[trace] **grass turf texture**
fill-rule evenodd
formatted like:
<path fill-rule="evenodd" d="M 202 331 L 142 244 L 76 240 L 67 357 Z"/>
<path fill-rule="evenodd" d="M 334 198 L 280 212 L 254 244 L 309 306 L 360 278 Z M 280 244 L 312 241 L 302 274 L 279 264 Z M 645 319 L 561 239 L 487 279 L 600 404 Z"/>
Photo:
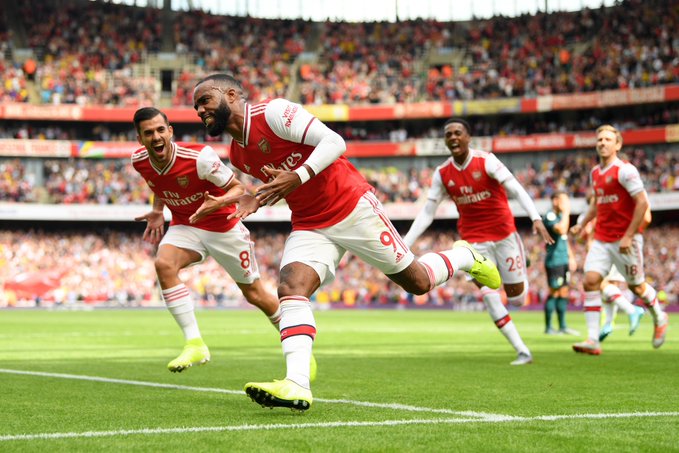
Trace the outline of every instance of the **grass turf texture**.
<path fill-rule="evenodd" d="M 676 451 L 679 447 L 679 345 L 676 327 L 671 325 L 666 343 L 659 351 L 651 348 L 651 319 L 644 319 L 635 337 L 628 337 L 625 317 L 619 317 L 616 331 L 606 340 L 602 357 L 582 356 L 571 351 L 571 344 L 581 338 L 543 335 L 543 314 L 536 312 L 516 312 L 512 314 L 536 361 L 531 366 L 511 367 L 515 353 L 484 313 L 461 313 L 445 311 L 333 311 L 316 313 L 319 334 L 314 349 L 319 365 L 319 377 L 313 387 L 315 402 L 305 415 L 282 409 L 266 410 L 251 402 L 241 391 L 244 383 L 284 377 L 284 363 L 277 334 L 264 316 L 255 311 L 204 311 L 197 313 L 204 338 L 212 353 L 211 363 L 176 374 L 169 373 L 165 365 L 180 352 L 184 340 L 167 311 L 101 311 L 85 312 L 0 310 L 0 392 L 3 409 L 0 413 L 0 451 L 218 451 L 560 451 Z M 585 331 L 582 313 L 569 313 L 571 327 Z M 14 371 L 65 375 L 18 374 Z"/>

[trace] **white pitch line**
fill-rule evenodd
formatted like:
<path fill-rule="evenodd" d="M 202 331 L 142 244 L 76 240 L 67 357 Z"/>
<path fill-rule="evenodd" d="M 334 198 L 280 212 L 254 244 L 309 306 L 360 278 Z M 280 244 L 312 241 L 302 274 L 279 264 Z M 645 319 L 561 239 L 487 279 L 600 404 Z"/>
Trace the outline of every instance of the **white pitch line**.
<path fill-rule="evenodd" d="M 203 427 L 151 428 L 132 430 L 98 431 L 54 433 L 45 433 L 10 435 L 0 435 L 0 442 L 27 440 L 47 440 L 54 439 L 107 437 L 137 435 L 174 434 L 210 432 L 239 431 L 264 431 L 286 429 L 328 428 L 349 427 L 383 427 L 413 425 L 461 424 L 474 423 L 488 423 L 550 421 L 573 419 L 604 419 L 646 417 L 674 417 L 679 416 L 679 412 L 635 412 L 631 413 L 605 414 L 583 414 L 525 417 L 509 417 L 499 416 L 491 418 L 441 419 L 428 419 L 369 421 L 330 422 L 316 423 L 288 424 L 240 425 L 225 426 Z"/>
<path fill-rule="evenodd" d="M 225 394 L 244 395 L 244 391 L 217 388 L 188 386 L 144 381 L 128 380 L 93 376 L 55 373 L 32 371 L 5 369 L 0 369 L 0 373 L 24 375 L 76 380 L 141 386 L 179 390 L 222 393 Z M 319 402 L 335 404 L 345 404 L 358 406 L 414 412 L 423 412 L 482 418 L 495 417 L 498 415 L 489 413 L 466 411 L 455 411 L 447 409 L 442 409 L 422 407 L 406 405 L 395 403 L 379 403 L 341 399 L 329 399 L 315 398 L 315 401 Z"/>
<path fill-rule="evenodd" d="M 45 377 L 88 381 L 132 385 L 160 388 L 208 392 L 212 392 L 230 394 L 245 394 L 241 391 L 216 388 L 202 387 L 196 387 L 143 381 L 127 380 L 92 376 L 42 372 L 5 369 L 0 369 L 0 373 L 24 375 Z"/>

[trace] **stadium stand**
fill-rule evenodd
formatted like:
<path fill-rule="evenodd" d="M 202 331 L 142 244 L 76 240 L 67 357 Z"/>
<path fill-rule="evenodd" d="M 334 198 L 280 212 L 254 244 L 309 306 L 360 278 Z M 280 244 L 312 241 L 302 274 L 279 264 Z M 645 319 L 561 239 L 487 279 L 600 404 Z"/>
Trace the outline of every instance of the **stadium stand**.
<path fill-rule="evenodd" d="M 57 274 L 53 282 L 31 282 L 30 286 L 16 284 L 0 298 L 1 306 L 34 306 L 37 297 L 44 304 L 76 305 L 80 303 L 122 306 L 152 306 L 158 304 L 159 298 L 152 258 L 154 251 L 150 245 L 140 243 L 140 232 L 105 230 L 95 232 L 61 231 L 20 231 L 0 230 L 0 260 L 7 271 L 0 272 L 0 277 L 5 283 L 14 281 L 13 277 L 20 274 L 24 278 Z M 393 284 L 381 273 L 358 259 L 349 259 L 335 281 L 317 292 L 316 301 L 340 306 L 367 306 L 422 305 L 482 309 L 476 288 L 459 276 L 429 295 L 414 297 Z M 646 235 L 647 275 L 659 291 L 663 291 L 668 304 L 677 304 L 677 278 L 679 271 L 679 225 L 668 225 L 650 229 Z M 185 270 L 183 275 L 189 287 L 206 306 L 246 306 L 237 286 L 212 259 L 205 263 Z M 285 235 L 274 229 L 257 227 L 253 231 L 260 271 L 266 285 L 275 288 Z M 536 305 L 545 300 L 547 289 L 543 268 L 544 247 L 536 237 L 524 230 L 522 234 L 530 261 L 535 264 L 529 267 L 531 286 L 529 305 Z M 415 251 L 450 245 L 456 238 L 450 231 L 437 230 L 425 234 L 415 246 Z M 576 305 L 582 302 L 581 290 L 581 267 L 575 275 L 571 298 Z M 574 244 L 577 261 L 582 265 L 585 253 L 583 245 Z M 31 290 L 39 291 L 46 288 L 53 290 L 39 294 L 32 294 Z M 67 256 L 68 266 L 63 265 Z"/>
<path fill-rule="evenodd" d="M 589 169 L 594 165 L 592 130 L 603 122 L 613 123 L 624 132 L 627 157 L 639 168 L 661 222 L 652 226 L 646 235 L 649 277 L 670 303 L 677 304 L 677 213 L 679 209 L 679 70 L 678 9 L 673 2 L 628 0 L 609 8 L 453 23 L 428 20 L 361 24 L 216 16 L 201 12 L 171 12 L 84 0 L 28 1 L 0 10 L 0 263 L 0 282 L 7 289 L 22 275 L 44 292 L 16 289 L 0 293 L 0 305 L 69 304 L 91 303 L 129 306 L 158 304 L 150 247 L 142 245 L 140 228 L 128 222 L 149 200 L 150 193 L 129 165 L 129 155 L 137 146 L 131 123 L 132 113 L 140 105 L 157 105 L 167 110 L 179 141 L 208 141 L 226 158 L 229 137 L 208 138 L 191 108 L 193 86 L 198 78 L 213 71 L 231 71 L 243 80 L 251 100 L 280 96 L 299 101 L 348 140 L 347 154 L 378 191 L 378 195 L 405 230 L 426 193 L 434 167 L 448 157 L 439 135 L 443 120 L 458 114 L 470 118 L 477 146 L 498 153 L 535 199 L 543 200 L 556 190 L 566 190 L 583 205 Z M 360 261 L 349 259 L 338 281 L 316 293 L 317 302 L 346 306 L 413 305 L 480 308 L 475 288 L 460 281 L 414 299 Z M 259 262 L 267 285 L 275 286 L 286 215 L 275 213 L 249 222 L 258 243 Z M 190 286 L 208 306 L 241 306 L 239 291 L 213 262 L 187 270 Z M 434 231 L 421 238 L 418 247 L 437 250 L 454 238 L 450 231 L 454 216 L 447 212 Z M 540 264 L 530 267 L 532 304 L 543 300 L 546 286 Z M 531 234 L 523 234 L 532 263 L 542 263 L 543 248 Z M 580 302 L 576 279 L 572 299 Z M 249 178 L 242 178 L 251 190 L 257 183 Z M 69 223 L 47 225 L 51 219 Z M 9 14 L 22 20 L 6 21 Z"/>

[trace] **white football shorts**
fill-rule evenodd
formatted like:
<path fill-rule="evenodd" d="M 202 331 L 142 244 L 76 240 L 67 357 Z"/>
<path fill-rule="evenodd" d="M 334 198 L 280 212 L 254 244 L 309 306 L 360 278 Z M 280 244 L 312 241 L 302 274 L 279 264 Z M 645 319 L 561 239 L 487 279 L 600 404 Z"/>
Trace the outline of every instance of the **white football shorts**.
<path fill-rule="evenodd" d="M 640 234 L 635 234 L 632 243 L 632 253 L 628 254 L 622 254 L 619 250 L 619 241 L 613 242 L 603 242 L 594 240 L 586 257 L 584 269 L 585 272 L 595 272 L 604 277 L 610 272 L 612 266 L 617 267 L 627 283 L 631 285 L 638 285 L 645 281 L 643 253 L 643 236 Z"/>
<path fill-rule="evenodd" d="M 527 277 L 525 266 L 525 253 L 523 244 L 521 239 L 516 231 L 500 241 L 491 241 L 475 243 L 472 244 L 477 251 L 491 260 L 497 267 L 502 278 L 503 283 L 510 284 L 515 284 L 525 282 Z"/>
<path fill-rule="evenodd" d="M 169 244 L 181 248 L 196 251 L 201 255 L 202 259 L 192 265 L 201 263 L 209 256 L 216 260 L 237 283 L 250 284 L 257 280 L 260 276 L 254 250 L 254 244 L 250 239 L 250 231 L 239 221 L 232 229 L 224 233 L 208 231 L 185 225 L 173 225 L 169 227 L 159 246 Z"/>
<path fill-rule="evenodd" d="M 625 278 L 619 270 L 616 265 L 612 265 L 612 266 L 609 273 L 605 276 L 605 279 L 612 282 L 625 282 Z"/>
<path fill-rule="evenodd" d="M 345 252 L 349 251 L 367 263 L 379 269 L 386 275 L 396 274 L 408 267 L 414 259 L 414 255 L 405 244 L 400 235 L 387 217 L 382 205 L 372 192 L 367 192 L 358 202 L 355 208 L 345 219 L 330 227 L 313 230 L 295 230 L 288 236 L 280 265 L 281 269 L 288 264 L 295 262 L 301 262 L 313 268 L 318 275 L 322 286 L 334 280 L 337 266 Z"/>

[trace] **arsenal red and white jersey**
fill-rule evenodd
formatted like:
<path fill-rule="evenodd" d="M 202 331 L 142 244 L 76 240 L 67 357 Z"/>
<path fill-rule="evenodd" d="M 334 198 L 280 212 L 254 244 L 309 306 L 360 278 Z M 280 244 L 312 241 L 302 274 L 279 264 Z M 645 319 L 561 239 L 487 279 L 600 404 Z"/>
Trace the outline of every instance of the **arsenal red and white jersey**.
<path fill-rule="evenodd" d="M 509 206 L 507 195 L 501 183 L 513 177 L 510 171 L 492 153 L 471 149 L 465 163 L 459 166 L 452 157 L 443 164 L 436 168 L 429 193 L 428 198 L 439 203 L 447 194 L 455 203 L 459 212 L 458 231 L 463 239 L 472 242 L 481 242 L 502 240 L 516 231 L 513 214 Z"/>
<path fill-rule="evenodd" d="M 591 181 L 596 198 L 597 208 L 597 218 L 594 235 L 595 239 L 604 242 L 615 242 L 621 239 L 631 222 L 636 204 L 633 197 L 645 189 L 637 168 L 631 164 L 617 159 L 604 169 L 599 165 L 595 166 L 590 175 Z"/>
<path fill-rule="evenodd" d="M 173 155 L 169 163 L 163 168 L 157 168 L 151 161 L 147 150 L 143 147 L 135 151 L 131 157 L 133 166 L 142 176 L 156 196 L 163 201 L 172 213 L 171 225 L 188 225 L 208 231 L 221 232 L 229 231 L 238 221 L 238 219 L 227 220 L 227 216 L 235 211 L 235 206 L 223 207 L 194 224 L 189 224 L 189 218 L 202 205 L 206 191 L 215 196 L 220 196 L 226 193 L 224 189 L 234 177 L 233 171 L 224 164 L 211 146 L 195 144 L 172 143 Z"/>
<path fill-rule="evenodd" d="M 269 179 L 261 170 L 266 166 L 291 171 L 301 166 L 316 147 L 305 143 L 306 134 L 310 125 L 317 119 L 300 105 L 284 99 L 275 99 L 252 105 L 246 104 L 244 115 L 243 143 L 233 140 L 230 152 L 230 161 L 237 168 L 265 182 Z M 342 155 L 328 167 L 289 194 L 286 199 L 292 213 L 292 226 L 294 230 L 308 230 L 328 227 L 337 223 L 343 219 L 352 211 L 363 194 L 373 189 L 351 163 Z"/>

